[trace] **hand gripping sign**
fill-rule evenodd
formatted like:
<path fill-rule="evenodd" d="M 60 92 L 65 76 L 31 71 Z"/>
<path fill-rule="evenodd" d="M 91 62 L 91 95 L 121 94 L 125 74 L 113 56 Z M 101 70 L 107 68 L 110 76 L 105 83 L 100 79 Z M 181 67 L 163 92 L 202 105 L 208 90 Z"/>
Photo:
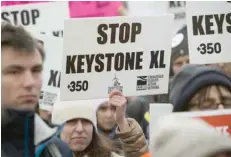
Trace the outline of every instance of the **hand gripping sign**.
<path fill-rule="evenodd" d="M 188 33 L 190 63 L 197 64 L 207 64 L 227 62 L 231 62 L 231 21 L 231 4 L 227 1 L 218 1 L 208 2 L 210 1 L 202 2 L 186 2 Z"/>
<path fill-rule="evenodd" d="M 150 95 L 154 94 L 167 93 L 168 87 L 169 72 L 169 68 L 171 48 L 173 15 L 165 15 L 161 16 L 137 17 L 120 17 L 81 19 L 74 19 L 66 20 L 64 24 L 64 48 L 61 79 L 61 101 L 67 100 L 90 99 L 106 98 L 111 91 L 115 90 L 119 90 L 123 92 L 125 96 Z"/>
<path fill-rule="evenodd" d="M 40 35 L 35 35 L 36 37 L 44 43 L 44 47 L 46 55 L 45 62 L 44 61 L 43 79 L 43 83 L 40 97 L 39 104 L 40 108 L 47 110 L 51 110 L 52 107 L 54 103 L 58 98 L 59 100 L 58 96 L 60 91 L 61 68 L 61 66 L 63 43 L 62 39 L 51 36 L 43 35 L 36 33 Z"/>
<path fill-rule="evenodd" d="M 69 10 L 68 1 L 66 2 L 52 2 L 33 4 L 18 5 L 8 6 L 1 7 L 1 16 L 3 21 L 11 22 L 12 23 L 16 25 L 21 25 L 25 27 L 29 30 L 33 30 L 38 31 L 44 34 L 52 35 L 58 37 L 62 37 L 63 35 L 63 20 L 69 18 Z"/>

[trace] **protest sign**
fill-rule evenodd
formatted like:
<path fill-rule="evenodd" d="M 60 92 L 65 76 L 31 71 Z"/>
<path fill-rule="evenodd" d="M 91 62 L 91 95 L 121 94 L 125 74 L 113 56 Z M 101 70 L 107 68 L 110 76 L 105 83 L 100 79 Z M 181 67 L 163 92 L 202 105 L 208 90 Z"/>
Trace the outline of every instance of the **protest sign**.
<path fill-rule="evenodd" d="M 69 9 L 68 2 L 48 2 L 46 3 L 29 4 L 21 5 L 5 6 L 1 8 L 1 16 L 3 21 L 11 22 L 12 24 L 17 25 L 21 25 L 27 28 L 27 30 L 32 31 L 38 31 L 44 34 L 51 35 L 58 37 L 62 37 L 63 35 L 64 19 L 68 19 L 69 17 Z"/>
<path fill-rule="evenodd" d="M 230 43 L 231 39 L 231 4 L 227 1 L 216 1 L 210 2 L 208 1 L 204 2 L 194 1 L 196 2 L 190 1 L 192 2 L 187 2 L 186 7 L 187 13 L 188 35 L 190 59 L 190 63 L 197 64 L 207 64 L 227 62 L 231 62 L 231 51 L 230 53 L 231 45 Z"/>
<path fill-rule="evenodd" d="M 166 103 L 152 103 L 154 104 L 150 104 L 150 123 L 149 121 L 150 128 L 149 126 L 150 130 L 150 137 L 155 133 L 155 129 L 158 122 L 162 117 L 167 116 L 171 114 L 172 114 L 173 106 L 172 104 Z"/>
<path fill-rule="evenodd" d="M 183 27 L 186 23 L 186 15 L 185 11 L 186 3 L 185 1 L 128 1 L 129 16 L 130 14 L 131 16 L 138 15 L 154 15 L 162 13 L 170 13 L 174 14 L 173 35 L 174 34 Z"/>
<path fill-rule="evenodd" d="M 95 99 L 108 97 L 108 94 L 115 90 L 120 90 L 123 94 L 127 96 L 148 95 L 166 93 L 168 92 L 168 84 L 169 74 L 172 34 L 173 15 L 163 15 L 161 16 L 137 17 L 116 17 L 104 18 L 82 19 L 74 19 L 66 20 L 64 26 L 64 48 L 61 79 L 61 100 Z"/>
<path fill-rule="evenodd" d="M 62 57 L 63 43 L 62 39 L 51 36 L 43 35 L 40 34 L 35 36 L 44 43 L 44 47 L 46 55 L 45 62 L 44 61 L 43 79 L 43 83 L 40 97 L 39 104 L 41 109 L 50 110 L 51 110 L 53 103 L 59 98 L 57 97 L 60 91 L 61 68 Z"/>
<path fill-rule="evenodd" d="M 150 104 L 150 137 L 152 138 L 156 133 L 156 128 L 158 127 L 158 123 L 161 123 L 163 119 L 167 117 L 174 118 L 185 117 L 194 118 L 198 118 L 203 120 L 209 124 L 215 127 L 217 130 L 226 135 L 230 135 L 231 137 L 231 109 L 221 110 L 208 111 L 188 112 L 172 112 L 173 107 L 172 104 Z"/>
<path fill-rule="evenodd" d="M 182 116 L 187 117 L 198 118 L 203 120 L 209 124 L 213 126 L 219 131 L 224 134 L 227 135 L 231 136 L 231 109 L 228 109 L 224 110 L 219 110 L 209 111 L 191 112 L 177 113 L 173 113 L 173 116 Z"/>
<path fill-rule="evenodd" d="M 186 23 L 186 1 L 168 1 L 164 2 L 167 3 L 167 12 L 169 13 L 173 13 L 174 15 L 174 33 L 180 30 Z"/>

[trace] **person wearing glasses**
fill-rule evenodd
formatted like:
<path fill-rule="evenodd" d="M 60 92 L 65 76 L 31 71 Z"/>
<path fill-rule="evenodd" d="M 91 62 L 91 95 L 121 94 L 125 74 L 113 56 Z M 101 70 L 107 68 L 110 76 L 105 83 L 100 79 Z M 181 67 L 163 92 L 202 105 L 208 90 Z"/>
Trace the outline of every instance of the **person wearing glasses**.
<path fill-rule="evenodd" d="M 207 65 L 187 65 L 175 76 L 174 76 L 172 85 L 170 87 L 170 102 L 173 106 L 173 112 L 192 111 L 214 110 L 219 109 L 231 109 L 231 78 L 229 77 L 223 72 L 219 68 L 206 66 Z"/>

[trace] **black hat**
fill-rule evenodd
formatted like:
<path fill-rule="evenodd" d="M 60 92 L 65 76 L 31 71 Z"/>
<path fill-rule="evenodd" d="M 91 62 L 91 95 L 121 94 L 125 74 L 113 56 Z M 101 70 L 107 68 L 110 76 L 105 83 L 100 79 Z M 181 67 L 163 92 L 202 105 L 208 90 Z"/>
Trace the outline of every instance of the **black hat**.
<path fill-rule="evenodd" d="M 179 30 L 175 36 L 172 41 L 172 47 L 171 62 L 175 61 L 179 56 L 184 56 L 189 54 L 188 43 L 187 26 L 184 26 L 183 28 Z"/>

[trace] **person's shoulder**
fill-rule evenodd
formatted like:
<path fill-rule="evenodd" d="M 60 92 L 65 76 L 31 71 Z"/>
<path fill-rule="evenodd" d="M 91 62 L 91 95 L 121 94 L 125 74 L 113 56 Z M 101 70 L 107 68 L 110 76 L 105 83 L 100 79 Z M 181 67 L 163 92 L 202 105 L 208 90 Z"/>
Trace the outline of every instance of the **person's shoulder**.
<path fill-rule="evenodd" d="M 62 155 L 63 156 L 68 157 L 72 157 L 72 155 L 73 157 L 72 152 L 68 145 L 62 141 L 62 140 L 57 137 L 52 141 L 53 145 L 54 143 L 55 145 L 59 150 Z"/>

